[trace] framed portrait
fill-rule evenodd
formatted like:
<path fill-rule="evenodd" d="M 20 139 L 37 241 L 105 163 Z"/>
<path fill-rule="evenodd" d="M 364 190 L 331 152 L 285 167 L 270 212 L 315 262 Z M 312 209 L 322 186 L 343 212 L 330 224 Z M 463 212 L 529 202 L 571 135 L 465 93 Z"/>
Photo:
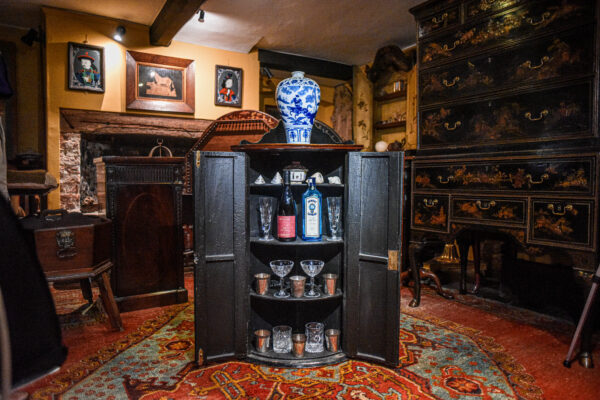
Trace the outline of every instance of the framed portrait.
<path fill-rule="evenodd" d="M 131 51 L 127 51 L 126 59 L 126 109 L 161 111 L 187 113 L 194 113 L 195 107 L 195 97 L 194 93 L 195 85 L 194 61 L 185 59 Z"/>
<path fill-rule="evenodd" d="M 80 90 L 96 92 L 105 92 L 105 71 L 104 48 L 87 44 L 83 44 L 68 42 L 68 88 L 74 90 Z"/>
<path fill-rule="evenodd" d="M 230 67 L 226 66 L 216 65 L 215 86 L 215 105 L 221 106 L 240 107 L 242 106 L 243 71 L 241 68 Z"/>

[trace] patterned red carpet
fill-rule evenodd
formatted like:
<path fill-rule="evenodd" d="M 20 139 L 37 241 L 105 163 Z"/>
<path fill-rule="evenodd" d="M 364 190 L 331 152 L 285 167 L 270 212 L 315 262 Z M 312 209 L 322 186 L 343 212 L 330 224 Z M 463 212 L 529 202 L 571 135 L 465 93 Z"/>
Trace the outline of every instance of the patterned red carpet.
<path fill-rule="evenodd" d="M 233 399 L 540 399 L 594 399 L 600 389 L 599 369 L 585 370 L 575 364 L 569 371 L 560 365 L 568 344 L 568 332 L 563 339 L 517 320 L 522 313 L 514 320 L 504 315 L 500 317 L 472 306 L 451 302 L 426 293 L 421 307 L 415 310 L 403 307 L 402 329 L 399 342 L 402 368 L 391 369 L 360 361 L 350 361 L 327 367 L 304 369 L 288 369 L 265 367 L 242 362 L 214 364 L 198 368 L 192 363 L 193 335 L 193 309 L 188 304 L 122 314 L 127 331 L 123 333 L 107 333 L 106 323 L 86 324 L 65 330 L 65 342 L 70 348 L 69 358 L 62 370 L 27 389 L 33 399 Z M 403 295 L 406 300 L 411 298 L 406 290 Z"/>

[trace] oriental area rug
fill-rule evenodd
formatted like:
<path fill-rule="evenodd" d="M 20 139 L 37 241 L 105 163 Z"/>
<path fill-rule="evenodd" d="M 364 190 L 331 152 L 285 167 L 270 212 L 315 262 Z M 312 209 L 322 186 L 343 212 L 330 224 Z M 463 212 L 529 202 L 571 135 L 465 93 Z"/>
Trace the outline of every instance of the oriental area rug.
<path fill-rule="evenodd" d="M 531 375 L 490 337 L 484 336 L 477 330 L 435 317 L 403 314 L 399 341 L 401 368 L 391 369 L 366 362 L 353 360 L 325 367 L 300 369 L 277 368 L 236 361 L 198 366 L 193 363 L 193 305 L 171 306 L 166 312 L 145 321 L 137 329 L 90 356 L 68 366 L 29 393 L 32 399 L 148 399 L 162 400 L 179 399 L 466 399 L 540 399 L 544 396 Z"/>

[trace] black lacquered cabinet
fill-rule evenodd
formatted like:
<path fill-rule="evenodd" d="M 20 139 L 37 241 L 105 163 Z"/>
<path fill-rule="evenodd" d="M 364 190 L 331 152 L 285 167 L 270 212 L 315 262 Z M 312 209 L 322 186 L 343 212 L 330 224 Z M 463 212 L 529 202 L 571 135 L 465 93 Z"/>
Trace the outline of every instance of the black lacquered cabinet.
<path fill-rule="evenodd" d="M 338 142 L 320 145 L 254 144 L 234 146 L 235 152 L 199 152 L 194 155 L 194 189 L 197 233 L 195 237 L 196 267 L 195 281 L 196 331 L 196 358 L 200 363 L 230 358 L 246 358 L 251 361 L 283 366 L 306 367 L 338 362 L 348 357 L 360 358 L 390 365 L 398 365 L 400 284 L 398 267 L 401 253 L 400 234 L 402 223 L 402 153 L 358 153 L 359 147 Z M 312 173 L 321 172 L 324 177 L 340 176 L 342 184 L 318 184 L 317 189 L 323 194 L 323 242 L 304 242 L 299 238 L 294 242 L 258 241 L 259 225 L 258 198 L 265 196 L 279 200 L 284 185 L 254 183 L 259 174 L 268 181 L 292 161 L 299 161 Z M 335 328 L 341 331 L 341 347 L 339 352 L 305 353 L 304 358 L 295 358 L 293 354 L 278 354 L 270 350 L 260 354 L 254 347 L 253 334 L 256 329 L 271 329 L 278 325 L 290 325 L 295 333 L 304 333 L 304 324 L 312 321 L 323 322 L 326 329 Z M 290 275 L 305 275 L 300 266 L 300 260 L 317 259 L 325 261 L 325 266 L 315 280 L 321 286 L 324 273 L 338 274 L 337 290 L 334 295 L 311 298 L 304 297 L 279 299 L 273 296 L 278 278 L 270 271 L 269 262 L 277 259 L 291 259 L 295 264 Z M 343 196 L 343 241 L 330 241 L 325 200 L 331 196 Z M 254 274 L 262 272 L 271 274 L 272 286 L 265 296 L 255 293 Z M 291 185 L 299 209 L 302 193 L 307 189 L 305 184 Z M 276 211 L 272 231 L 276 231 Z"/>

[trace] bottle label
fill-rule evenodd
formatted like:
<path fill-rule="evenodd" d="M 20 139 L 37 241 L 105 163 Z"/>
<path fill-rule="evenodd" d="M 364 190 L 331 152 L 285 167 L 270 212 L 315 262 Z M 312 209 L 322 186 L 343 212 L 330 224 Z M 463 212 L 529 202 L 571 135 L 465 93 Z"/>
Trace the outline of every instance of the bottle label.
<path fill-rule="evenodd" d="M 319 237 L 320 235 L 319 229 L 320 221 L 320 213 L 319 200 L 317 196 L 310 196 L 305 199 L 305 204 L 304 227 L 305 231 L 304 232 L 304 237 Z"/>
<path fill-rule="evenodd" d="M 277 227 L 278 237 L 283 238 L 294 238 L 296 235 L 295 229 L 296 227 L 296 216 L 277 216 Z"/>

